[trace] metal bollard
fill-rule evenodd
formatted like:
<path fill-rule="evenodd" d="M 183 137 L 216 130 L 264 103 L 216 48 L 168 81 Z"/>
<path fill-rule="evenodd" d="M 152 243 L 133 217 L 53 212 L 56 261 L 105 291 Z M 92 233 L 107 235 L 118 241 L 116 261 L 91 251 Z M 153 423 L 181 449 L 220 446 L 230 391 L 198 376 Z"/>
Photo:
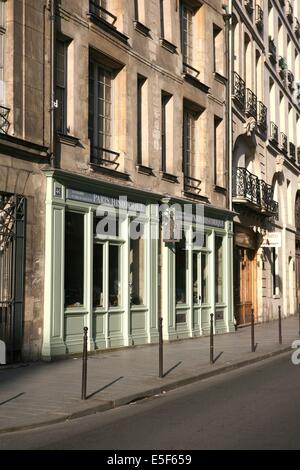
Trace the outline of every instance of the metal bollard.
<path fill-rule="evenodd" d="M 159 318 L 159 378 L 163 378 L 164 374 L 163 376 L 163 318 Z"/>
<path fill-rule="evenodd" d="M 82 392 L 81 399 L 86 401 L 87 397 L 87 368 L 88 350 L 87 345 L 88 347 L 88 329 L 86 326 L 84 329 L 83 347 L 82 366 Z"/>
<path fill-rule="evenodd" d="M 211 317 L 210 324 L 210 363 L 213 364 L 214 364 L 214 315 L 213 313 L 209 316 Z"/>
<path fill-rule="evenodd" d="M 251 312 L 251 349 L 253 353 L 254 353 L 256 349 L 255 346 L 255 320 L 254 309 L 252 309 Z"/>
<path fill-rule="evenodd" d="M 278 310 L 278 317 L 279 333 L 279 344 L 282 345 L 282 321 L 281 312 L 281 308 L 279 305 Z"/>

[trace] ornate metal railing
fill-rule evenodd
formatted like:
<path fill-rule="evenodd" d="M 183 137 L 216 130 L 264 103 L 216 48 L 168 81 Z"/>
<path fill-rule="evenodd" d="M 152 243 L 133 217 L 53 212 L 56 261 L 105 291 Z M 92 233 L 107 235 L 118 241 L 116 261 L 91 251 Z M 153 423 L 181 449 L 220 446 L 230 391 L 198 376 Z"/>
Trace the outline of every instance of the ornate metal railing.
<path fill-rule="evenodd" d="M 279 131 L 278 127 L 274 122 L 270 122 L 270 140 L 277 144 L 279 143 Z"/>
<path fill-rule="evenodd" d="M 290 142 L 289 145 L 289 154 L 291 159 L 295 160 L 296 158 L 296 147 L 294 143 Z"/>
<path fill-rule="evenodd" d="M 293 72 L 289 70 L 288 69 L 287 74 L 288 85 L 291 90 L 294 90 L 294 84 L 295 78 L 293 73 L 291 73 Z"/>
<path fill-rule="evenodd" d="M 298 146 L 297 149 L 297 163 L 300 164 L 300 146 Z"/>
<path fill-rule="evenodd" d="M 89 3 L 89 13 L 98 19 L 103 20 L 109 23 L 114 27 L 117 20 L 117 17 L 111 13 L 102 6 L 101 7 L 101 2 L 98 4 L 90 0 Z"/>
<path fill-rule="evenodd" d="M 190 176 L 186 176 L 185 174 L 184 179 L 184 191 L 193 193 L 197 195 L 199 195 L 201 192 L 201 180 L 198 179 Z"/>
<path fill-rule="evenodd" d="M 244 109 L 245 107 L 245 95 L 246 89 L 245 82 L 240 76 L 238 73 L 234 72 L 233 77 L 233 96 L 241 107 Z"/>
<path fill-rule="evenodd" d="M 10 126 L 10 123 L 8 119 L 10 111 L 10 109 L 2 106 L 0 106 L 0 133 L 2 133 L 7 134 Z"/>
<path fill-rule="evenodd" d="M 277 59 L 277 51 L 276 46 L 274 40 L 270 35 L 269 37 L 269 56 L 270 60 L 274 63 L 276 63 Z"/>
<path fill-rule="evenodd" d="M 200 76 L 200 71 L 199 71 L 195 68 L 188 64 L 184 62 L 183 65 L 183 71 L 184 73 L 189 75 L 195 78 L 198 78 L 199 74 Z"/>
<path fill-rule="evenodd" d="M 91 146 L 91 163 L 97 165 L 110 168 L 115 170 L 119 170 L 118 169 L 120 165 L 118 161 L 120 154 L 116 152 L 100 147 Z"/>
<path fill-rule="evenodd" d="M 285 12 L 288 19 L 290 23 L 293 23 L 293 8 L 290 2 L 288 1 L 286 1 L 285 6 Z"/>
<path fill-rule="evenodd" d="M 264 212 L 266 212 L 271 213 L 275 215 L 278 214 L 279 209 L 279 205 L 278 204 L 274 199 L 274 188 L 270 185 L 267 184 L 264 180 L 260 180 L 261 202 L 261 207 Z"/>
<path fill-rule="evenodd" d="M 248 88 L 247 87 L 246 94 L 246 113 L 250 115 L 256 119 L 257 117 L 257 98 L 255 94 Z"/>
<path fill-rule="evenodd" d="M 300 34 L 300 24 L 298 18 L 295 17 L 294 20 L 294 31 L 297 37 L 299 38 Z"/>
<path fill-rule="evenodd" d="M 288 141 L 287 137 L 285 133 L 281 132 L 280 145 L 280 147 L 283 152 L 283 153 L 287 154 L 288 152 Z"/>
<path fill-rule="evenodd" d="M 260 101 L 258 101 L 257 106 L 257 123 L 260 128 L 265 131 L 267 128 L 267 107 Z"/>
<path fill-rule="evenodd" d="M 254 4 L 253 0 L 245 0 L 245 7 L 247 11 L 248 11 L 251 15 L 254 9 L 254 5 L 252 4 Z"/>
<path fill-rule="evenodd" d="M 263 24 L 264 16 L 263 9 L 258 5 L 256 5 L 256 9 L 255 22 L 257 26 L 259 29 L 263 28 Z"/>
<path fill-rule="evenodd" d="M 245 199 L 250 202 L 260 207 L 260 190 L 259 181 L 258 177 L 249 172 L 246 168 L 235 168 L 233 176 L 233 198 L 240 198 Z"/>

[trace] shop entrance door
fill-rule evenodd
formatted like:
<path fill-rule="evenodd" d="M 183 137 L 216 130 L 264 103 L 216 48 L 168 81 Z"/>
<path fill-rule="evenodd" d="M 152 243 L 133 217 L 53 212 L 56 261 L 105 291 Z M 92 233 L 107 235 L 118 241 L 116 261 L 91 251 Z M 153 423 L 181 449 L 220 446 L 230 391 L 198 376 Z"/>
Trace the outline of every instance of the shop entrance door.
<path fill-rule="evenodd" d="M 256 251 L 244 248 L 236 247 L 235 252 L 235 317 L 238 326 L 248 324 L 251 322 L 251 312 L 254 307 L 255 309 L 254 300 L 254 293 L 255 257 L 255 252 Z"/>

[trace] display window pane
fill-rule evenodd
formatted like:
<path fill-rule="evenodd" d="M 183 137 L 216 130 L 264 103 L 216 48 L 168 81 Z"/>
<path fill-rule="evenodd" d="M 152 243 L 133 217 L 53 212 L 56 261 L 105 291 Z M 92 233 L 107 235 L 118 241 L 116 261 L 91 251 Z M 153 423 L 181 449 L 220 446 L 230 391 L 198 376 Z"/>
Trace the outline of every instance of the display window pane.
<path fill-rule="evenodd" d="M 103 294 L 104 296 L 103 283 L 103 252 L 104 248 L 102 244 L 94 244 L 93 268 L 93 306 L 95 309 L 100 308 L 104 306 L 104 301 Z"/>
<path fill-rule="evenodd" d="M 188 259 L 185 244 L 185 239 L 183 235 L 181 242 L 176 244 L 176 254 L 175 252 L 176 260 L 176 304 L 187 304 L 187 263 Z"/>
<path fill-rule="evenodd" d="M 109 248 L 109 307 L 119 307 L 121 304 L 121 274 L 120 251 L 120 246 L 110 245 Z"/>
<path fill-rule="evenodd" d="M 215 246 L 215 277 L 216 299 L 216 303 L 222 303 L 224 299 L 223 300 L 224 295 L 223 282 L 223 265 L 224 261 L 223 256 L 223 238 L 219 237 L 216 237 Z"/>
<path fill-rule="evenodd" d="M 65 223 L 65 302 L 65 308 L 80 307 L 84 305 L 84 215 L 82 214 L 70 212 L 66 212 Z"/>
<path fill-rule="evenodd" d="M 96 217 L 94 219 L 94 236 L 105 237 L 109 236 L 110 237 L 119 237 L 119 221 L 117 217 L 116 217 L 105 215 L 106 216 Z"/>
<path fill-rule="evenodd" d="M 194 305 L 198 305 L 201 303 L 201 299 L 199 291 L 199 254 L 194 252 L 193 255 L 193 303 Z"/>
<path fill-rule="evenodd" d="M 201 293 L 202 303 L 205 304 L 209 303 L 208 288 L 208 283 L 209 275 L 208 268 L 209 270 L 208 255 L 206 254 L 202 254 L 201 257 Z"/>
<path fill-rule="evenodd" d="M 131 293 L 130 291 L 132 305 L 145 305 L 144 293 L 145 295 L 145 251 L 144 240 L 140 238 L 136 240 L 132 239 L 130 241 L 130 283 Z"/>

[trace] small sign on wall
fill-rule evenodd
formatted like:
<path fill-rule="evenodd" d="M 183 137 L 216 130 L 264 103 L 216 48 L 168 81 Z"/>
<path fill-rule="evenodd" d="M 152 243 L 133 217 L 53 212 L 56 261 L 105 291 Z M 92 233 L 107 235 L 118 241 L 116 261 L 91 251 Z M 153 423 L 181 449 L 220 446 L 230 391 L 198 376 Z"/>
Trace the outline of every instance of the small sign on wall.
<path fill-rule="evenodd" d="M 270 232 L 265 235 L 263 239 L 262 246 L 264 248 L 280 248 L 282 245 L 282 234 L 279 232 Z"/>

